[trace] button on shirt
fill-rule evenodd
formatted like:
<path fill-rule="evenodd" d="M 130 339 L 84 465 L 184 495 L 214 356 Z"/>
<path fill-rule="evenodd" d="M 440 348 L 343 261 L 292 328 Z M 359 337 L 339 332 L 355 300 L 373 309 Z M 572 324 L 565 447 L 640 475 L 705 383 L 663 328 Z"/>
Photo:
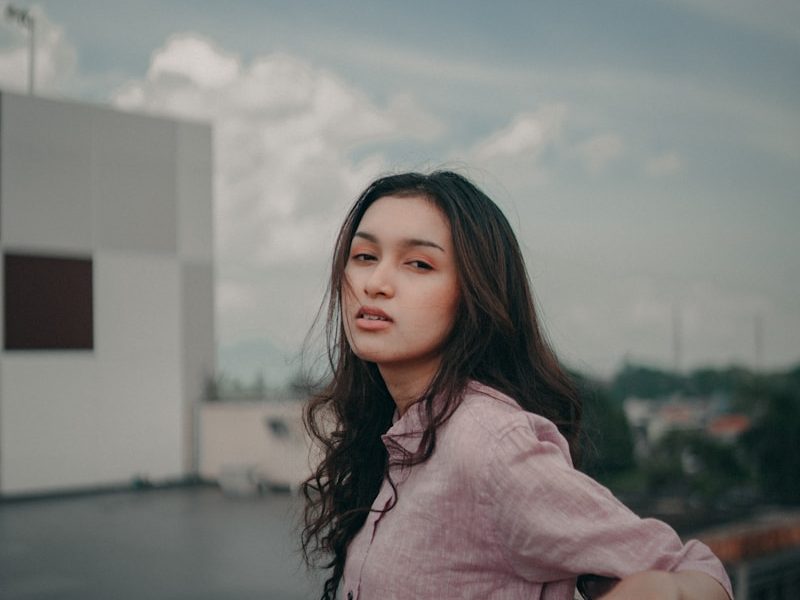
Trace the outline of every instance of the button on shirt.
<path fill-rule="evenodd" d="M 672 571 L 693 570 L 707 573 L 721 583 L 732 598 L 730 582 L 720 562 L 704 544 L 694 540 L 684 544 L 669 526 L 654 519 L 641 519 L 619 502 L 607 489 L 572 467 L 567 442 L 549 420 L 521 409 L 513 400 L 486 386 L 472 382 L 451 418 L 438 430 L 436 450 L 426 462 L 412 467 L 392 467 L 374 502 L 364 525 L 349 545 L 342 584 L 346 597 L 362 600 L 398 600 L 426 598 L 469 600 L 572 600 L 577 575 L 592 574 L 614 578 L 649 569 Z M 391 460 L 401 458 L 403 449 L 412 452 L 419 447 L 423 424 L 420 405 L 414 405 L 382 436 Z"/>

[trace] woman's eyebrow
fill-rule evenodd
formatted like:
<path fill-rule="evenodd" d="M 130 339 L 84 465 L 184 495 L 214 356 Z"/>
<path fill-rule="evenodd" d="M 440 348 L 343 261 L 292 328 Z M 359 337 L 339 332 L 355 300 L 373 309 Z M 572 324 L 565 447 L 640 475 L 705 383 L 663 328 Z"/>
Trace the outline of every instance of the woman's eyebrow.
<path fill-rule="evenodd" d="M 445 254 L 445 251 L 443 247 L 432 241 L 416 238 L 406 238 L 400 241 L 400 245 L 404 247 L 410 247 L 421 246 L 434 248 L 439 250 Z M 354 237 L 362 238 L 373 243 L 379 243 L 378 237 L 370 233 L 361 231 L 357 231 L 354 235 Z"/>

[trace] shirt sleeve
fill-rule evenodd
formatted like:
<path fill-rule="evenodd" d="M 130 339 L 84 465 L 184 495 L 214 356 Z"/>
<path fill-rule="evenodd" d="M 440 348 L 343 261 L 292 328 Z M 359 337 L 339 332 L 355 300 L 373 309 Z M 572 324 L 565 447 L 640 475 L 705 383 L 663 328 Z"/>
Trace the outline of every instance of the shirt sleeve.
<path fill-rule="evenodd" d="M 732 599 L 730 582 L 724 568 L 708 547 L 695 539 L 684 544 L 672 528 L 658 520 L 640 518 L 627 508 L 604 487 L 572 467 L 566 442 L 551 422 L 528 413 L 496 440 L 484 463 L 485 498 L 489 505 L 490 521 L 509 566 L 519 576 L 530 581 L 551 582 L 588 574 L 617 578 L 645 570 L 683 571 L 692 570 L 704 572 L 720 582 Z"/>

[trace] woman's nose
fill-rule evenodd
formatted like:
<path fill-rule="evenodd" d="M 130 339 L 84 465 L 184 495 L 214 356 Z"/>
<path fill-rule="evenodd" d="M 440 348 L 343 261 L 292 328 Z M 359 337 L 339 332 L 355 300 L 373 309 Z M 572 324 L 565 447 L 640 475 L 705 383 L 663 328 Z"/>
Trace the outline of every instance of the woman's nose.
<path fill-rule="evenodd" d="M 365 294 L 369 297 L 374 297 L 381 296 L 390 297 L 394 295 L 394 285 L 392 281 L 392 276 L 390 266 L 385 263 L 378 263 L 371 271 L 365 281 L 364 290 Z"/>

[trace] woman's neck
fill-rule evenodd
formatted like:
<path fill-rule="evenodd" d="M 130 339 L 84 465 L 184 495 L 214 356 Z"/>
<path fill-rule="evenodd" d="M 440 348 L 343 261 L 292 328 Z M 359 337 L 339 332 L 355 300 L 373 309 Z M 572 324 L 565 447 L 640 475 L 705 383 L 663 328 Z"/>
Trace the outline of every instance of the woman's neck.
<path fill-rule="evenodd" d="M 395 403 L 399 414 L 402 416 L 410 406 L 419 401 L 424 393 L 428 388 L 439 367 L 440 360 L 434 361 L 411 367 L 407 365 L 398 366 L 390 365 L 377 365 L 387 388 Z"/>

